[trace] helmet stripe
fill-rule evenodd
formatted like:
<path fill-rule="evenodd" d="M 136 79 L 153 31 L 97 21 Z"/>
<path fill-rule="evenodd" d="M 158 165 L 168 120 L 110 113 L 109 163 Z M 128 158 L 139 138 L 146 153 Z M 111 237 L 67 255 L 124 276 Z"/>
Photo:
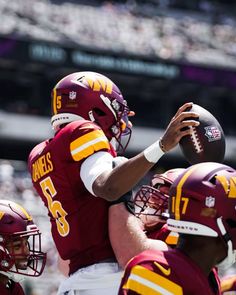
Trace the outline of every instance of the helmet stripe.
<path fill-rule="evenodd" d="M 184 174 L 180 181 L 178 183 L 176 190 L 175 210 L 175 218 L 176 220 L 180 220 L 180 204 L 182 192 L 182 188 L 185 182 L 188 178 L 198 167 L 198 165 L 193 165 L 195 166 L 189 169 L 191 170 L 189 170 L 185 173 Z"/>
<path fill-rule="evenodd" d="M 32 219 L 32 218 L 24 208 L 20 205 L 16 203 L 15 202 L 15 206 L 19 208 L 29 221 L 33 220 Z"/>
<path fill-rule="evenodd" d="M 57 114 L 56 99 L 56 86 L 53 90 L 53 114 L 56 115 Z"/>
<path fill-rule="evenodd" d="M 5 212 L 0 211 L 0 220 L 1 220 L 5 213 Z"/>

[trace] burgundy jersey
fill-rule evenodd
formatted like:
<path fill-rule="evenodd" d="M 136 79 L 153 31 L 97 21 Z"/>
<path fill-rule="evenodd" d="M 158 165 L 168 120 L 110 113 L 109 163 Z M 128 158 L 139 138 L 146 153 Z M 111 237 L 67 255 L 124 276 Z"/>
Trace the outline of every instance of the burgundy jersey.
<path fill-rule="evenodd" d="M 161 223 L 159 229 L 158 227 L 154 230 L 146 233 L 148 237 L 149 238 L 153 239 L 160 240 L 164 241 L 167 245 L 171 247 L 175 247 L 177 243 L 178 239 L 178 233 L 170 231 L 167 226 L 167 224 L 162 225 Z"/>
<path fill-rule="evenodd" d="M 23 290 L 23 289 L 19 283 L 14 282 L 11 280 L 9 280 L 7 285 L 6 285 L 1 282 L 0 283 L 0 294 L 3 295 L 25 295 L 24 291 Z"/>
<path fill-rule="evenodd" d="M 219 279 L 215 270 L 213 269 L 208 277 L 206 277 L 202 270 L 185 255 L 176 249 L 172 249 L 164 252 L 151 250 L 145 251 L 135 257 L 128 263 L 120 286 L 119 295 L 146 295 L 163 294 L 186 295 L 220 295 Z"/>
<path fill-rule="evenodd" d="M 48 214 L 50 218 L 52 235 L 56 246 L 61 257 L 66 260 L 70 259 L 70 274 L 84 266 L 115 257 L 109 240 L 108 231 L 108 214 L 109 202 L 101 198 L 93 196 L 85 187 L 80 177 L 80 171 L 81 165 L 86 158 L 98 151 L 106 151 L 115 156 L 114 152 L 102 130 L 95 124 L 89 121 L 82 120 L 70 123 L 62 129 L 51 139 L 43 142 L 35 147 L 31 152 L 29 156 L 29 168 L 34 186 L 48 210 Z"/>

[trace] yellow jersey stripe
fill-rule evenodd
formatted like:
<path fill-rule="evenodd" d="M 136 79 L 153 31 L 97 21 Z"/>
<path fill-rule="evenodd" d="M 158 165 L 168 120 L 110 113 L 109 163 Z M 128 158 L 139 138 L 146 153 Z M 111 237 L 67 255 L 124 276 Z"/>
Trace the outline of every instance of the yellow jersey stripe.
<path fill-rule="evenodd" d="M 182 287 L 166 278 L 156 273 L 141 266 L 135 266 L 132 270 L 127 282 L 123 285 L 123 288 L 126 289 L 134 291 L 140 294 L 141 295 L 182 295 L 183 293 Z"/>
<path fill-rule="evenodd" d="M 85 158 L 94 153 L 94 151 L 98 151 L 102 149 L 109 149 L 109 143 L 106 137 L 102 131 L 98 130 L 95 130 L 82 136 L 74 141 L 70 144 L 70 148 L 71 154 L 74 160 L 77 161 L 81 160 L 81 159 Z"/>
<path fill-rule="evenodd" d="M 167 237 L 165 241 L 167 243 L 165 244 L 172 245 L 177 245 L 178 240 L 179 236 L 178 233 L 174 232 L 171 232 Z"/>

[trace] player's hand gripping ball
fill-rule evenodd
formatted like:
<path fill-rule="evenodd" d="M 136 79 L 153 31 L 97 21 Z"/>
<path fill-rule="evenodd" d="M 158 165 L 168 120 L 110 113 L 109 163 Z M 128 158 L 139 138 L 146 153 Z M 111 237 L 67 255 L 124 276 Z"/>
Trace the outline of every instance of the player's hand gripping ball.
<path fill-rule="evenodd" d="M 198 127 L 192 127 L 192 134 L 185 136 L 180 140 L 179 144 L 182 151 L 186 159 L 190 164 L 194 164 L 202 162 L 223 162 L 225 153 L 225 138 L 223 130 L 221 126 L 215 117 L 208 111 L 202 107 L 194 103 L 192 107 L 189 111 L 195 112 L 199 114 L 199 118 L 198 119 L 200 123 Z"/>

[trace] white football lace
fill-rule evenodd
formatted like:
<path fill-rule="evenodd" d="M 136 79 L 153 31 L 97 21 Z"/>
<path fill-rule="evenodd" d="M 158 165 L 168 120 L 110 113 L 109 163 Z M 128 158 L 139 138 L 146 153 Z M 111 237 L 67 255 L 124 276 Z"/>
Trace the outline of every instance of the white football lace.
<path fill-rule="evenodd" d="M 203 151 L 203 147 L 202 146 L 199 138 L 198 135 L 196 128 L 191 126 L 190 128 L 192 132 L 190 136 L 192 142 L 195 150 L 197 154 L 198 153 L 201 153 Z"/>

